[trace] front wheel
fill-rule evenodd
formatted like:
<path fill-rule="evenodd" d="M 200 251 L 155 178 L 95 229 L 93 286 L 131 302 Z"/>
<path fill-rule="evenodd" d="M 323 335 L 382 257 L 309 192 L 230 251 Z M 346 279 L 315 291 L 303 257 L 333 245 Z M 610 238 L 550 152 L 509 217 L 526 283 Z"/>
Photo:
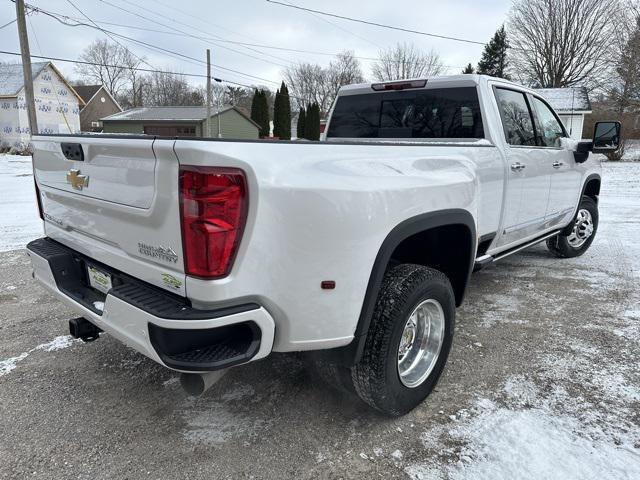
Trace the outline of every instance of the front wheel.
<path fill-rule="evenodd" d="M 597 230 L 599 217 L 597 204 L 591 197 L 583 196 L 582 198 L 571 230 L 562 232 L 558 235 L 547 240 L 547 247 L 556 256 L 562 258 L 568 258 L 580 256 L 589 248 L 594 239 Z"/>
<path fill-rule="evenodd" d="M 424 266 L 409 264 L 402 264 L 390 270 L 385 276 L 378 298 L 365 343 L 362 359 L 351 369 L 351 377 L 358 396 L 372 407 L 387 415 L 397 416 L 407 413 L 424 400 L 434 388 L 445 366 L 452 343 L 455 312 L 455 299 L 453 290 L 448 278 L 441 272 Z"/>

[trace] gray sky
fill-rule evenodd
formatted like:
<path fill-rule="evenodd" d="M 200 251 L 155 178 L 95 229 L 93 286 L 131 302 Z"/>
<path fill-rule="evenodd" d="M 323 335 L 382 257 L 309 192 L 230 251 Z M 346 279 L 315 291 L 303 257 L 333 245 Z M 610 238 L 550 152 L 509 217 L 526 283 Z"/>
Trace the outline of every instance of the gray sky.
<path fill-rule="evenodd" d="M 469 62 L 477 64 L 483 46 L 394 31 L 333 18 L 323 17 L 259 0 L 184 0 L 180 1 L 106 0 L 111 4 L 124 8 L 141 16 L 125 12 L 99 0 L 72 0 L 88 17 L 97 22 L 112 22 L 155 30 L 174 31 L 168 34 L 110 25 L 100 25 L 105 28 L 150 44 L 204 60 L 207 46 L 212 49 L 214 64 L 279 83 L 284 66 L 305 61 L 327 65 L 332 56 L 282 51 L 260 47 L 247 47 L 226 43 L 215 43 L 186 37 L 174 30 L 180 30 L 197 35 L 241 42 L 328 53 L 352 50 L 359 57 L 376 57 L 379 49 L 391 46 L 398 42 L 410 42 L 425 50 L 435 49 L 449 68 L 447 73 L 457 73 Z M 308 0 L 285 0 L 296 5 L 437 34 L 453 36 L 486 42 L 506 19 L 511 4 L 509 0 L 468 0 L 448 1 L 418 0 L 392 1 L 370 0 L 366 2 L 327 0 L 321 2 Z M 67 27 L 42 14 L 32 14 L 27 21 L 32 53 L 72 59 L 77 59 L 83 49 L 95 39 L 106 38 L 103 33 L 85 26 Z M 153 67 L 186 73 L 206 74 L 206 67 L 118 39 L 138 56 L 144 57 Z M 29 4 L 71 17 L 82 17 L 66 0 L 26 0 Z M 0 49 L 19 52 L 16 23 L 0 30 Z M 276 84 L 214 68 L 213 76 L 248 84 L 263 84 L 275 88 Z M 15 17 L 15 5 L 7 0 L 0 2 L 0 26 Z M 54 62 L 70 79 L 77 78 L 74 66 L 68 63 Z M 370 76 L 371 60 L 360 60 L 365 76 Z M 20 58 L 0 54 L 0 61 L 14 61 Z M 202 84 L 201 79 L 189 79 L 193 84 Z"/>

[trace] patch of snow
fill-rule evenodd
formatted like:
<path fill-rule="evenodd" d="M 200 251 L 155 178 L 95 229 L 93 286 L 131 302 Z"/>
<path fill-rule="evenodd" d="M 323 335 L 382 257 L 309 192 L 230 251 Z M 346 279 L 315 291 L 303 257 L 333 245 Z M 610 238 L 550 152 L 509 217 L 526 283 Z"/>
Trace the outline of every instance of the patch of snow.
<path fill-rule="evenodd" d="M 16 368 L 18 362 L 19 362 L 26 358 L 29 354 L 28 352 L 24 352 L 18 356 L 7 359 L 0 361 L 0 377 L 7 374 Z"/>
<path fill-rule="evenodd" d="M 403 457 L 403 453 L 399 450 L 397 449 L 391 453 L 391 458 L 392 458 L 397 461 L 401 461 Z"/>
<path fill-rule="evenodd" d="M 38 345 L 34 350 L 42 350 L 48 352 L 56 351 L 70 347 L 76 340 L 70 335 L 61 336 L 55 337 L 52 341 Z"/>
<path fill-rule="evenodd" d="M 38 212 L 32 172 L 31 157 L 27 156 L 5 155 L 0 155 L 0 202 L 0 251 L 5 251 L 24 248 L 29 241 L 43 236 L 43 227 Z"/>
<path fill-rule="evenodd" d="M 0 377 L 5 375 L 14 370 L 19 362 L 27 358 L 31 354 L 37 351 L 51 352 L 70 347 L 75 341 L 70 335 L 65 336 L 58 336 L 49 342 L 41 344 L 15 357 L 0 361 Z"/>
<path fill-rule="evenodd" d="M 630 444 L 617 445 L 603 437 L 602 431 L 585 429 L 577 419 L 564 415 L 554 415 L 545 409 L 537 408 L 522 410 L 513 410 L 492 405 L 490 409 L 484 405 L 473 419 L 449 430 L 449 436 L 465 445 L 458 454 L 458 461 L 445 467 L 444 471 L 432 465 L 413 465 L 406 467 L 405 471 L 413 480 L 442 479 L 460 480 L 467 479 L 480 480 L 556 478 L 566 480 L 601 480 L 608 479 L 615 480 L 640 478 L 640 452 Z"/>

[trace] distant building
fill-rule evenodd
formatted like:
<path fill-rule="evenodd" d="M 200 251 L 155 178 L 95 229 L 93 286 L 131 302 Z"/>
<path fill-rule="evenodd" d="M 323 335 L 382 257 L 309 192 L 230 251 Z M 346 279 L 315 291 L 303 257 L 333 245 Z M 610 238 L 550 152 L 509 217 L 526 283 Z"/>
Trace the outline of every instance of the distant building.
<path fill-rule="evenodd" d="M 76 133 L 80 131 L 80 109 L 85 103 L 51 62 L 32 63 L 32 72 L 34 88 L 34 96 L 39 133 Z M 19 147 L 28 143 L 30 138 L 30 133 L 24 87 L 22 64 L 0 64 L 0 145 Z"/>
<path fill-rule="evenodd" d="M 102 132 L 102 125 L 101 118 L 123 111 L 118 103 L 108 91 L 101 85 L 74 85 L 73 87 L 84 102 L 84 106 L 80 111 L 80 127 L 82 132 Z"/>
<path fill-rule="evenodd" d="M 171 106 L 169 107 L 140 107 L 131 109 L 102 118 L 104 133 L 144 134 L 174 137 L 178 136 L 193 137 L 206 137 L 206 108 L 198 106 Z M 258 139 L 260 127 L 237 107 L 229 106 L 221 109 L 219 114 L 212 109 L 211 122 L 211 136 L 217 138 L 219 131 L 222 138 L 239 139 Z"/>
<path fill-rule="evenodd" d="M 536 89 L 536 92 L 543 96 L 557 113 L 572 138 L 580 140 L 583 136 L 583 128 L 585 116 L 592 113 L 592 108 L 586 87 L 570 87 L 568 88 L 552 88 Z"/>

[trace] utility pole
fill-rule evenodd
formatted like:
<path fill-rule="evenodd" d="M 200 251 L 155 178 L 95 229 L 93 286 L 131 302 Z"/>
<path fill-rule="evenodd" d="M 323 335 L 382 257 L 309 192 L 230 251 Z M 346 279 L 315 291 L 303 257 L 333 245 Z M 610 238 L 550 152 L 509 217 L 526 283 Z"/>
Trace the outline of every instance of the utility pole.
<path fill-rule="evenodd" d="M 212 136 L 211 129 L 211 68 L 210 53 L 210 49 L 207 49 L 206 52 L 207 68 L 206 95 L 206 116 L 207 114 L 206 125 L 207 134 L 206 136 L 210 138 Z"/>
<path fill-rule="evenodd" d="M 22 61 L 24 82 L 25 97 L 27 105 L 30 132 L 32 136 L 38 133 L 33 87 L 31 61 L 28 39 L 25 16 L 25 11 L 24 0 L 15 0 L 16 12 Z"/>

